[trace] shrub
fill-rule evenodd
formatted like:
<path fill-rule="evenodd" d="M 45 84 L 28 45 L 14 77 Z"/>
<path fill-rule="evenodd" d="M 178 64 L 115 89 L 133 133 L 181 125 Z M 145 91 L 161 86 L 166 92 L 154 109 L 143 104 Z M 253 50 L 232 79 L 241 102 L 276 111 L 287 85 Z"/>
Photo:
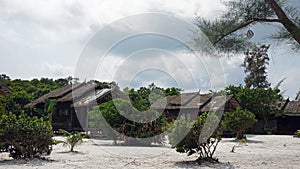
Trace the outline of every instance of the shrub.
<path fill-rule="evenodd" d="M 122 99 L 115 99 L 112 101 L 101 104 L 93 109 L 89 114 L 89 126 L 95 128 L 100 128 L 104 135 L 110 139 L 114 139 L 115 145 L 117 139 L 124 139 L 126 145 L 149 145 L 153 142 L 158 143 L 162 143 L 162 138 L 160 134 L 162 133 L 162 128 L 166 123 L 166 118 L 163 116 L 156 117 L 158 116 L 157 112 L 152 110 L 146 111 L 141 112 L 132 107 L 129 101 Z M 155 120 L 145 122 L 150 118 Z M 139 119 L 134 121 L 130 119 Z"/>
<path fill-rule="evenodd" d="M 3 115 L 0 120 L 0 148 L 1 152 L 9 152 L 10 156 L 15 159 L 23 158 L 27 158 L 40 157 L 44 153 L 50 154 L 52 150 L 53 141 L 52 139 L 53 133 L 51 125 L 49 121 L 44 121 L 43 118 L 31 117 L 23 113 L 18 116 L 14 114 L 10 113 L 7 115 Z"/>
<path fill-rule="evenodd" d="M 245 138 L 244 134 L 245 130 L 251 127 L 252 127 L 253 124 L 257 122 L 257 121 L 254 114 L 246 110 L 242 110 L 239 108 L 237 108 L 236 111 L 232 112 L 227 112 L 224 116 L 224 118 L 222 122 L 222 125 L 224 129 L 236 133 L 236 137 L 237 139 L 241 139 Z"/>
<path fill-rule="evenodd" d="M 73 152 L 74 152 L 74 147 L 77 145 L 82 143 L 83 142 L 83 138 L 87 137 L 85 136 L 87 135 L 77 132 L 79 133 L 71 133 L 67 131 L 63 130 L 60 130 L 60 134 L 62 134 L 65 138 L 66 136 L 66 140 L 61 142 L 65 145 L 68 145 L 70 147 L 70 151 Z"/>
<path fill-rule="evenodd" d="M 214 153 L 217 147 L 217 146 L 221 139 L 221 128 L 219 124 L 219 118 L 213 113 L 204 113 L 195 120 L 190 122 L 182 116 L 179 120 L 174 121 L 167 126 L 168 130 L 168 137 L 169 141 L 173 148 L 176 148 L 176 151 L 182 153 L 187 153 L 188 156 L 197 153 L 199 157 L 198 157 L 197 161 L 200 162 L 203 160 L 212 162 L 218 160 L 213 157 Z M 187 130 L 188 132 L 185 137 L 181 140 L 182 134 L 186 133 Z M 204 133 L 205 137 L 199 137 Z M 213 131 L 206 131 L 206 129 L 211 130 Z M 205 123 L 207 119 L 209 123 Z"/>
<path fill-rule="evenodd" d="M 300 129 L 295 132 L 296 136 L 294 136 L 300 138 Z"/>

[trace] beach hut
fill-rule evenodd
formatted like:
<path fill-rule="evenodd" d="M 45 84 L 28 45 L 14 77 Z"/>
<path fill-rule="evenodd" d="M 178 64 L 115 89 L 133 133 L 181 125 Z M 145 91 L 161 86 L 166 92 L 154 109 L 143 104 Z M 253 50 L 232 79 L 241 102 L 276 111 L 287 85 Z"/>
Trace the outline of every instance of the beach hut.
<path fill-rule="evenodd" d="M 54 90 L 47 94 L 42 96 L 31 103 L 27 104 L 25 107 L 30 109 L 34 112 L 35 108 L 45 109 L 44 108 L 47 100 L 51 100 L 56 101 L 55 112 L 52 116 L 52 126 L 54 131 L 61 129 L 69 131 L 86 131 L 88 128 L 88 114 L 89 110 L 91 110 L 93 106 L 109 101 L 114 97 L 118 97 L 123 96 L 121 91 L 116 87 L 108 88 L 104 88 L 100 85 L 96 83 L 77 83 L 75 84 L 70 84 L 58 89 Z"/>
<path fill-rule="evenodd" d="M 212 111 L 220 113 L 227 112 L 233 112 L 239 106 L 240 106 L 238 102 L 233 95 L 224 96 L 211 93 L 209 94 L 201 94 L 198 92 L 194 92 L 192 93 L 183 93 L 177 96 L 169 96 L 165 98 L 160 99 L 153 104 L 151 108 L 155 109 L 159 112 L 164 113 L 168 121 L 175 119 L 180 116 L 183 116 L 187 118 L 195 118 L 200 114 L 204 112 L 208 112 Z"/>
<path fill-rule="evenodd" d="M 300 99 L 297 95 L 296 100 L 288 101 L 287 99 L 286 103 L 283 108 L 284 112 L 284 114 L 283 116 L 278 118 L 277 121 L 277 130 L 278 134 L 293 134 L 298 130 L 300 129 Z"/>

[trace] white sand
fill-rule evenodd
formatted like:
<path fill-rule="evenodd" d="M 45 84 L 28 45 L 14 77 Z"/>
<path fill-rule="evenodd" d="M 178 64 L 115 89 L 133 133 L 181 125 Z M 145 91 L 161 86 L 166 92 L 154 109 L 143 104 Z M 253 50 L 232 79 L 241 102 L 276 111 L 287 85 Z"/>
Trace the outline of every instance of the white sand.
<path fill-rule="evenodd" d="M 215 164 L 204 164 L 200 166 L 191 161 L 196 160 L 195 156 L 186 157 L 186 154 L 181 154 L 167 146 L 159 147 L 139 147 L 117 146 L 113 146 L 111 141 L 89 139 L 74 149 L 78 151 L 77 153 L 70 153 L 68 147 L 64 147 L 61 145 L 54 146 L 54 149 L 50 156 L 46 157 L 53 161 L 37 160 L 26 161 L 22 160 L 15 161 L 9 158 L 7 153 L 0 153 L 0 168 L 7 169 L 21 168 L 27 169 L 31 168 L 52 169 L 78 169 L 83 168 L 87 169 L 110 168 L 245 168 L 249 169 L 260 168 L 266 169 L 281 168 L 300 168 L 300 138 L 294 138 L 290 136 L 262 135 L 248 135 L 249 142 L 245 144 L 241 144 L 232 140 L 234 139 L 223 139 L 218 147 L 215 155 L 219 159 L 221 163 Z M 230 152 L 234 145 L 236 145 L 234 153 Z"/>

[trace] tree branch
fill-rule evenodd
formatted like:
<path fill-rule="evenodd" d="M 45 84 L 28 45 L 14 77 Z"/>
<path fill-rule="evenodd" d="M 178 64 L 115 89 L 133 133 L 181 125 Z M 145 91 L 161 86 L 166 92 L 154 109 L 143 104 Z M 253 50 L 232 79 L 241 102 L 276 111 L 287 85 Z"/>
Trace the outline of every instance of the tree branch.
<path fill-rule="evenodd" d="M 282 9 L 275 0 L 265 0 L 265 1 L 273 10 L 279 19 L 280 21 L 287 30 L 298 43 L 300 46 L 300 28 L 294 23 L 290 20 Z"/>
<path fill-rule="evenodd" d="M 276 22 L 280 23 L 281 21 L 278 19 L 274 19 L 260 18 L 252 18 L 253 22 L 270 22 L 268 23 Z"/>
<path fill-rule="evenodd" d="M 280 22 L 280 20 L 278 19 L 274 19 L 258 18 L 252 18 L 252 19 L 240 25 L 228 32 L 224 34 L 216 40 L 213 44 L 214 45 L 215 45 L 227 36 L 251 24 L 254 22 Z"/>

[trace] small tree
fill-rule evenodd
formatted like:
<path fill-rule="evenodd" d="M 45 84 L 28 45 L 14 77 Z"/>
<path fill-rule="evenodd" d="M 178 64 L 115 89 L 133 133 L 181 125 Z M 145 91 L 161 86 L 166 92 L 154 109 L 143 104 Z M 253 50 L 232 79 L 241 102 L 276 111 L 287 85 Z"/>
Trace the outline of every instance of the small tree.
<path fill-rule="evenodd" d="M 74 152 L 74 147 L 77 145 L 82 143 L 83 142 L 83 138 L 85 138 L 85 135 L 81 133 L 77 132 L 79 133 L 71 133 L 67 131 L 63 130 L 60 130 L 60 134 L 62 134 L 65 138 L 66 136 L 66 140 L 61 142 L 65 145 L 68 145 L 70 147 L 70 151 L 73 152 Z"/>
<path fill-rule="evenodd" d="M 226 89 L 226 93 L 235 95 L 241 106 L 242 108 L 247 110 L 255 114 L 256 118 L 260 120 L 263 120 L 263 126 L 262 130 L 267 133 L 269 126 L 269 121 L 283 114 L 283 111 L 279 109 L 280 105 L 278 103 L 282 98 L 280 91 L 278 87 L 265 89 L 263 88 L 250 88 L 244 87 L 240 85 L 241 86 L 228 86 Z"/>
<path fill-rule="evenodd" d="M 227 112 L 224 116 L 224 118 L 222 122 L 222 126 L 223 126 L 225 131 L 226 130 L 237 133 L 236 134 L 236 138 L 238 139 L 242 139 L 247 137 L 244 134 L 245 130 L 253 126 L 253 124 L 257 122 L 256 118 L 255 120 L 255 115 L 249 111 L 245 110 L 241 110 L 240 108 L 237 108 L 236 111 L 232 112 Z"/>
<path fill-rule="evenodd" d="M 183 117 L 170 123 L 167 127 L 169 131 L 168 136 L 169 141 L 173 148 L 175 148 L 177 152 L 183 153 L 187 153 L 188 156 L 192 155 L 196 153 L 199 155 L 197 161 L 199 162 L 204 161 L 202 160 L 213 162 L 218 160 L 213 157 L 218 144 L 221 140 L 221 129 L 219 125 L 219 118 L 214 114 L 204 113 L 195 120 L 191 122 Z M 200 138 L 201 132 L 208 132 L 206 131 L 201 131 L 204 129 L 204 125 L 209 116 L 209 122 L 206 127 L 209 129 L 213 129 L 213 126 L 217 124 L 219 126 L 211 132 L 213 133 L 205 138 Z M 182 135 L 187 132 L 185 131 L 189 131 L 185 137 L 181 139 Z"/>
<path fill-rule="evenodd" d="M 10 156 L 15 159 L 24 158 L 29 158 L 40 157 L 44 153 L 50 154 L 52 150 L 53 141 L 52 137 L 53 133 L 51 125 L 49 121 L 44 121 L 43 118 L 31 117 L 23 113 L 18 116 L 12 113 L 7 114 L 9 115 L 3 115 L 0 120 L 0 152 L 9 152 Z"/>

